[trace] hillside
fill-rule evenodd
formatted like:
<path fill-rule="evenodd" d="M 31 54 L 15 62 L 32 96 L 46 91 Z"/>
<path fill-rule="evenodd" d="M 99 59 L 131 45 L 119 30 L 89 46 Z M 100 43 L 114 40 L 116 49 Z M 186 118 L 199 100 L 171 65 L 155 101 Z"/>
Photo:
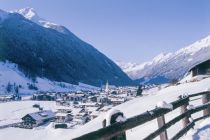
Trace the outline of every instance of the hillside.
<path fill-rule="evenodd" d="M 94 48 L 94 47 L 80 39 L 72 33 L 66 28 L 62 26 L 52 23 L 40 18 L 33 9 L 29 8 L 25 8 L 16 12 L 10 12 L 0 11 L 0 60 L 3 61 L 9 60 L 11 62 L 17 64 L 19 69 L 25 74 L 25 76 L 33 79 L 37 77 L 47 78 L 52 81 L 65 82 L 67 83 L 78 84 L 78 82 L 99 86 L 102 83 L 104 83 L 108 80 L 110 84 L 118 85 L 122 85 L 133 84 L 131 80 L 117 65 L 103 54 Z"/>
<path fill-rule="evenodd" d="M 13 63 L 7 62 L 0 62 L 0 95 L 3 94 L 8 93 L 8 87 L 10 84 L 10 92 L 12 93 L 17 86 L 18 88 L 18 90 L 21 95 L 26 95 L 31 94 L 38 91 L 58 92 L 78 91 L 83 90 L 96 90 L 100 89 L 98 88 L 80 83 L 78 84 L 80 85 L 75 85 L 63 82 L 59 82 L 51 81 L 45 78 L 43 78 L 37 77 L 35 82 L 32 79 L 25 77 L 23 72 L 19 71 L 18 66 L 18 65 Z"/>
<path fill-rule="evenodd" d="M 207 36 L 207 37 L 196 42 L 173 53 L 162 53 L 158 55 L 152 60 L 151 61 L 140 64 L 132 63 L 128 63 L 118 62 L 118 64 L 123 70 L 125 72 L 133 79 L 139 82 L 146 83 L 164 83 L 169 82 L 173 79 L 178 79 L 182 78 L 191 67 L 210 58 L 210 36 Z"/>

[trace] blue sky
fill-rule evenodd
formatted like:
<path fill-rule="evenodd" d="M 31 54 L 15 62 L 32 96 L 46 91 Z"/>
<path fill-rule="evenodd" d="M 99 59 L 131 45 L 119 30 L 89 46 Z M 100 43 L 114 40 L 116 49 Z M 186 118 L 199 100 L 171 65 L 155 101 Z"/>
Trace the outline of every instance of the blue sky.
<path fill-rule="evenodd" d="M 202 38 L 210 34 L 210 0 L 0 0 L 0 9 L 7 10 L 7 11 L 14 10 L 26 7 L 33 7 L 40 16 L 51 21 L 65 26 L 79 37 L 89 43 L 109 57 L 114 60 L 121 60 L 127 62 L 136 62 L 140 63 L 151 59 L 158 54 L 162 52 L 173 52 Z"/>

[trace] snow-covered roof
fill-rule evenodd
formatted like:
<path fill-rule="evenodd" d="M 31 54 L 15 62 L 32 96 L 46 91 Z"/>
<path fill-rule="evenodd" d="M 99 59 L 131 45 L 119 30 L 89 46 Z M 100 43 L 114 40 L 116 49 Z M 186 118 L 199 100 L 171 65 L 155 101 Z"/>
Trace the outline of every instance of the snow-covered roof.
<path fill-rule="evenodd" d="M 59 110 L 60 109 L 71 110 L 73 108 L 66 106 L 56 106 L 56 109 Z"/>
<path fill-rule="evenodd" d="M 108 98 L 113 102 L 125 102 L 125 98 Z"/>
<path fill-rule="evenodd" d="M 89 102 L 87 103 L 81 103 L 78 105 L 85 106 L 96 106 L 98 104 L 94 102 Z"/>
<path fill-rule="evenodd" d="M 55 117 L 55 113 L 50 110 L 44 110 L 46 111 L 36 112 L 28 114 L 27 115 L 31 116 L 34 120 L 38 121 L 41 120 L 50 119 Z"/>
<path fill-rule="evenodd" d="M 67 117 L 65 116 L 70 115 L 72 114 L 64 113 L 56 113 L 56 116 Z"/>
<path fill-rule="evenodd" d="M 191 67 L 190 68 L 188 71 L 190 71 L 194 68 L 202 64 L 202 63 L 206 63 L 206 62 L 210 61 L 210 59 L 207 59 L 207 60 L 200 62 L 197 63 Z"/>

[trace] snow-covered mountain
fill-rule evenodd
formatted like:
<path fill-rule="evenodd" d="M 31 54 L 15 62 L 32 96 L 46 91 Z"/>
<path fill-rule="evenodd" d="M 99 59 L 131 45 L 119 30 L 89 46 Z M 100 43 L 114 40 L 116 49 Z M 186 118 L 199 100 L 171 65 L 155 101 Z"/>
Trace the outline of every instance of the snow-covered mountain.
<path fill-rule="evenodd" d="M 0 61 L 9 61 L 13 63 L 18 65 L 19 70 L 23 72 L 27 78 L 33 78 L 40 77 L 48 79 L 52 81 L 64 82 L 74 84 L 78 84 L 79 82 L 98 86 L 104 83 L 108 80 L 110 84 L 117 85 L 122 85 L 133 84 L 133 81 L 111 60 L 92 46 L 85 42 L 80 39 L 66 28 L 62 26 L 48 21 L 42 18 L 40 18 L 33 8 L 23 8 L 25 9 L 18 10 L 14 12 L 7 12 L 0 10 Z"/>
<path fill-rule="evenodd" d="M 52 22 L 46 20 L 40 17 L 39 16 L 35 10 L 33 8 L 27 7 L 28 8 L 24 8 L 16 11 L 14 11 L 20 14 L 26 18 L 27 19 L 34 22 L 35 23 L 39 24 L 39 25 L 44 27 L 46 28 L 50 28 L 55 30 L 59 32 L 68 34 L 69 32 L 69 30 L 63 26 L 61 25 L 56 24 Z"/>
<path fill-rule="evenodd" d="M 144 64 L 128 63 L 129 64 L 123 63 L 117 63 L 131 78 L 140 82 L 149 82 L 154 83 L 171 81 L 173 79 L 179 79 L 184 76 L 189 69 L 193 66 L 199 63 L 208 59 L 210 59 L 210 36 L 207 36 L 207 37 L 196 42 L 173 53 L 162 53 L 158 55 L 152 60 L 148 62 L 142 63 Z"/>

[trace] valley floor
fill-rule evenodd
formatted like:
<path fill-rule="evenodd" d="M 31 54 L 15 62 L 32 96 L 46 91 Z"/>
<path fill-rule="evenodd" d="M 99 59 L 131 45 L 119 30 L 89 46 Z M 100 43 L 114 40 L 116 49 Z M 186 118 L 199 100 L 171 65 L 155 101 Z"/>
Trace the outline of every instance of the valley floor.
<path fill-rule="evenodd" d="M 143 93 L 148 96 L 139 97 L 133 100 L 127 102 L 113 108 L 121 110 L 127 118 L 140 114 L 148 110 L 152 109 L 156 106 L 157 102 L 162 101 L 171 102 L 177 100 L 179 95 L 196 93 L 204 91 L 209 90 L 210 86 L 210 78 L 207 78 L 198 82 L 186 83 L 175 86 L 171 86 L 160 90 L 154 90 Z M 75 129 L 56 129 L 52 128 L 52 123 L 46 126 L 35 128 L 31 130 L 22 129 L 18 128 L 12 128 L 0 129 L 0 139 L 8 140 L 17 139 L 25 140 L 29 138 L 32 140 L 55 140 L 59 139 L 64 140 L 68 140 L 101 128 L 102 128 L 102 121 L 106 115 L 102 113 L 101 115 L 83 126 Z M 27 113 L 28 106 L 32 106 L 34 103 L 34 101 L 23 101 L 21 102 L 16 102 L 4 103 L 0 104 L 0 123 L 4 123 L 8 121 L 14 122 L 18 122 L 20 118 L 18 117 L 23 113 Z M 157 129 L 157 124 L 156 120 L 150 122 L 127 131 L 126 132 L 127 138 L 130 140 L 142 139 L 147 136 L 151 132 Z M 173 136 L 176 132 L 182 128 L 181 121 L 172 127 L 168 129 L 169 138 Z M 173 118 L 179 114 L 181 110 L 177 109 L 166 115 L 166 122 Z M 55 105 L 50 102 L 39 103 L 46 108 L 53 109 Z M 193 139 L 195 135 L 191 136 L 189 131 L 189 134 L 183 138 L 189 139 Z M 192 104 L 197 105 L 201 104 L 201 100 L 191 102 Z M 192 116 L 193 117 L 200 116 L 202 112 L 199 112 Z M 200 131 L 197 129 L 198 131 L 193 134 L 200 134 L 204 131 Z M 210 131 L 209 129 L 204 129 L 208 132 Z M 4 121 L 5 118 L 9 120 Z M 200 128 L 198 124 L 196 127 Z M 22 110 L 23 112 L 19 111 Z"/>

